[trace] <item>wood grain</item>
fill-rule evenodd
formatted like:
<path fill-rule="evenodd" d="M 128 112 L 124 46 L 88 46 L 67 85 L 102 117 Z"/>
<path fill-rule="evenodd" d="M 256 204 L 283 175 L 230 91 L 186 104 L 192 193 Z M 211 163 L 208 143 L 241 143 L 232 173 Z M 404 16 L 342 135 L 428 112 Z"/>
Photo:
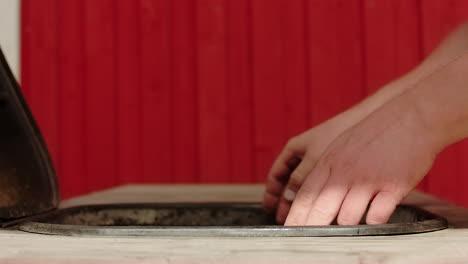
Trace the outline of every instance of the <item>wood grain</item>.
<path fill-rule="evenodd" d="M 229 166 L 230 158 L 230 154 L 228 138 L 228 120 L 227 116 L 228 96 L 226 77 L 226 39 L 225 16 L 226 8 L 224 0 L 200 0 L 196 2 L 197 60 L 198 109 L 199 127 L 198 133 L 199 151 L 200 181 L 208 183 L 228 180 L 230 176 Z"/>
<path fill-rule="evenodd" d="M 141 138 L 134 140 L 142 143 L 142 159 L 139 164 L 143 169 L 142 175 L 136 175 L 137 181 L 148 182 L 154 181 L 169 182 L 172 180 L 172 172 L 173 160 L 171 159 L 173 150 L 170 138 L 171 134 L 171 97 L 172 93 L 170 75 L 170 69 L 172 52 L 170 24 L 170 0 L 150 0 L 148 1 L 140 1 L 139 8 L 139 12 L 140 16 L 138 28 L 134 30 L 140 30 L 141 40 L 140 44 L 141 56 L 145 60 L 141 64 L 141 87 L 133 88 L 139 92 L 141 97 L 141 112 L 133 118 L 142 118 Z"/>
<path fill-rule="evenodd" d="M 310 125 L 316 125 L 343 111 L 363 98 L 365 91 L 365 80 L 363 30 L 362 10 L 357 0 L 346 1 L 334 0 L 330 1 L 314 0 L 307 3 L 307 35 L 309 39 L 308 64 L 308 72 L 309 84 L 308 91 L 309 97 Z"/>
<path fill-rule="evenodd" d="M 82 103 L 85 101 L 86 80 L 86 58 L 84 50 L 85 44 L 85 40 L 81 37 L 84 31 L 84 25 L 82 22 L 82 17 L 84 13 L 84 1 L 60 1 L 57 7 L 60 11 L 58 17 L 61 22 L 57 27 L 58 35 L 58 49 L 57 47 L 58 59 L 57 81 L 59 95 L 58 102 L 60 111 L 58 111 L 60 130 L 57 137 L 59 144 L 59 154 L 55 160 L 56 169 L 62 189 L 62 192 L 72 196 L 78 195 L 89 189 L 88 180 L 89 180 L 87 166 L 88 162 L 86 154 L 88 150 L 81 140 L 86 137 L 86 105 Z M 39 87 L 32 86 L 36 89 Z M 47 136 L 47 132 L 43 131 Z"/>
<path fill-rule="evenodd" d="M 172 154 L 171 159 L 174 160 L 173 171 L 172 170 L 174 182 L 187 183 L 200 180 L 199 169 L 199 146 L 198 142 L 199 136 L 198 100 L 197 71 L 196 27 L 195 2 L 192 0 L 184 0 L 182 1 L 170 1 L 171 7 L 171 22 L 172 28 L 171 39 L 174 51 L 172 55 L 171 72 L 172 99 L 171 108 L 172 115 L 171 126 L 172 135 L 170 135 L 172 147 Z"/>
<path fill-rule="evenodd" d="M 116 28 L 119 28 L 115 32 L 115 66 L 116 76 L 115 91 L 118 105 L 117 110 L 117 126 L 116 130 L 117 138 L 117 173 L 116 177 L 119 182 L 128 182 L 137 181 L 143 174 L 143 169 L 139 162 L 143 159 L 142 150 L 142 110 L 141 106 L 142 100 L 140 94 L 134 91 L 141 91 L 141 32 L 134 29 L 139 28 L 140 22 L 140 9 L 137 1 L 129 0 L 124 0 L 116 2 L 115 10 L 116 14 Z"/>
<path fill-rule="evenodd" d="M 85 127 L 86 131 L 85 140 L 81 143 L 86 145 L 87 171 L 87 175 L 102 175 L 87 182 L 88 190 L 92 190 L 106 188 L 114 185 L 117 181 L 116 175 L 117 171 L 117 138 L 116 133 L 117 123 L 117 107 L 116 102 L 117 94 L 114 89 L 116 82 L 116 75 L 115 66 L 116 59 L 115 54 L 116 48 L 115 33 L 116 27 L 114 21 L 117 15 L 113 11 L 114 6 L 111 0 L 105 0 L 95 4 L 94 1 L 88 0 L 83 3 L 87 19 L 84 20 L 84 39 L 85 43 L 84 48 L 86 71 L 86 79 L 85 86 L 84 111 L 87 122 Z"/>
<path fill-rule="evenodd" d="M 468 255 L 465 250 L 468 245 L 468 210 L 458 207 L 446 202 L 421 193 L 412 193 L 405 203 L 415 204 L 447 217 L 453 227 L 446 230 L 423 234 L 391 236 L 361 237 L 269 238 L 192 238 L 188 237 L 172 238 L 168 237 L 142 238 L 131 237 L 127 238 L 72 237 L 31 234 L 13 230 L 0 230 L 0 260 L 4 263 L 176 263 L 354 263 L 462 263 L 468 262 Z M 178 185 L 130 185 L 88 195 L 64 202 L 62 206 L 97 203 L 132 202 L 221 201 L 258 201 L 262 197 L 263 185 Z"/>

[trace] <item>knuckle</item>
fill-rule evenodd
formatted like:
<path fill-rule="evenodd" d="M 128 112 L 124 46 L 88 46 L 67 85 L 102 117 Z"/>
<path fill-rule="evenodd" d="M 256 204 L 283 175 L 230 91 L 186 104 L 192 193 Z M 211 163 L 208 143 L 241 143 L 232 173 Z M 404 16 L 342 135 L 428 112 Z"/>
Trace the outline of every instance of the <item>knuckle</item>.
<path fill-rule="evenodd" d="M 296 180 L 292 179 L 290 179 L 290 180 L 287 187 L 285 188 L 288 189 L 289 189 L 295 192 L 299 192 L 297 191 L 302 187 L 302 183 Z"/>
<path fill-rule="evenodd" d="M 287 142 L 285 146 L 285 147 L 287 150 L 291 150 L 295 149 L 298 144 L 299 139 L 298 138 L 297 136 L 290 138 Z"/>
<path fill-rule="evenodd" d="M 392 187 L 387 190 L 383 191 L 380 191 L 380 196 L 385 197 L 383 198 L 388 201 L 386 202 L 395 206 L 401 202 L 403 195 L 401 195 L 402 190 L 401 189 L 403 188 L 399 188 L 398 185 L 392 185 Z"/>
<path fill-rule="evenodd" d="M 381 189 L 380 194 L 390 201 L 395 204 L 398 204 L 405 195 L 410 189 L 405 186 L 403 186 L 395 180 L 390 182 L 385 183 Z M 409 189 L 408 191 L 406 190 Z"/>
<path fill-rule="evenodd" d="M 291 185 L 295 187 L 300 187 L 305 177 L 305 174 L 297 169 L 293 171 L 290 176 L 289 185 Z"/>
<path fill-rule="evenodd" d="M 338 163 L 337 162 L 335 155 L 334 155 L 330 153 L 326 153 L 319 159 L 316 165 L 316 169 L 328 169 L 335 166 L 334 164 Z"/>
<path fill-rule="evenodd" d="M 311 201 L 315 200 L 316 194 L 308 185 L 304 184 L 305 185 L 302 185 L 297 193 L 296 200 L 295 198 L 294 202 L 297 206 L 298 207 L 303 208 L 304 211 L 309 210 L 310 210 L 311 206 Z"/>
<path fill-rule="evenodd" d="M 317 187 L 321 186 L 321 182 L 324 181 L 321 177 L 322 174 L 318 174 L 314 172 L 311 173 L 311 174 L 306 177 L 308 178 L 304 180 L 300 190 L 300 192 L 309 197 L 316 197 L 320 192 L 320 188 Z M 314 198 L 312 201 L 315 200 Z"/>
<path fill-rule="evenodd" d="M 311 201 L 315 199 L 316 195 L 315 191 L 310 187 L 307 185 L 302 185 L 298 193 L 298 197 L 302 198 L 300 199 L 295 199 L 299 202 L 303 203 L 303 207 L 306 208 L 310 208 L 310 202 L 308 201 Z"/>
<path fill-rule="evenodd" d="M 294 212 L 309 212 L 311 205 L 310 207 L 311 202 L 310 201 L 314 199 L 314 194 L 310 192 L 304 192 L 304 188 L 302 187 L 297 193 L 297 194 L 294 200 L 291 208 L 292 208 L 296 209 L 291 211 Z"/>

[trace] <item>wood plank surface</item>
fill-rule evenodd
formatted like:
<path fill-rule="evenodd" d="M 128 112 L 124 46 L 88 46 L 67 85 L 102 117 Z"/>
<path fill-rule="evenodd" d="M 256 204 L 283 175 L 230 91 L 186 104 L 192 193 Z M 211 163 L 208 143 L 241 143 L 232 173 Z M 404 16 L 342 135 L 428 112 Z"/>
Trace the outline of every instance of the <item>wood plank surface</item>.
<path fill-rule="evenodd" d="M 468 210 L 453 205 L 422 193 L 412 193 L 405 203 L 418 205 L 447 217 L 454 228 L 430 233 L 407 235 L 365 237 L 261 238 L 226 238 L 160 237 L 146 238 L 130 237 L 126 238 L 110 237 L 75 237 L 32 234 L 14 230 L 0 230 L 0 260 L 5 263 L 165 263 L 347 263 L 464 263 L 468 261 L 467 247 L 468 225 Z M 262 197 L 263 185 L 130 185 L 88 195 L 64 202 L 61 206 L 67 206 L 98 203 L 133 202 L 222 201 L 258 201 Z"/>

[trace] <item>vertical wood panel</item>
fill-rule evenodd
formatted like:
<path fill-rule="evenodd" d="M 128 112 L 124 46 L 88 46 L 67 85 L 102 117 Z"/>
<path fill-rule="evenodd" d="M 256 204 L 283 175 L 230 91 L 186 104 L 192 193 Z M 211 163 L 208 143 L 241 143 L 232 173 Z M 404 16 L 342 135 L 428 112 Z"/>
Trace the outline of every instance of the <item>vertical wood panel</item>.
<path fill-rule="evenodd" d="M 112 0 L 95 1 L 87 0 L 85 3 L 85 49 L 87 77 L 86 88 L 86 105 L 87 133 L 86 137 L 88 165 L 87 167 L 90 178 L 88 184 L 92 190 L 100 189 L 115 185 L 117 182 L 117 158 L 116 115 L 117 111 L 116 104 L 116 100 L 117 94 L 114 88 L 116 83 L 115 66 L 115 22 L 115 7 Z"/>
<path fill-rule="evenodd" d="M 87 150 L 83 143 L 83 139 L 86 134 L 85 127 L 86 120 L 84 115 L 85 105 L 83 104 L 84 96 L 84 90 L 86 86 L 85 60 L 83 30 L 84 21 L 83 2 L 79 0 L 73 0 L 71 1 L 57 1 L 58 5 L 58 28 L 58 62 L 57 73 L 58 77 L 59 107 L 58 112 L 60 125 L 58 137 L 60 144 L 58 173 L 60 177 L 60 183 L 63 198 L 79 194 L 87 189 L 88 176 L 93 174 L 88 174 L 87 167 Z"/>
<path fill-rule="evenodd" d="M 142 154 L 142 135 L 141 86 L 140 76 L 142 62 L 140 37 L 139 24 L 140 15 L 137 1 L 131 0 L 114 1 L 116 8 L 116 39 L 115 48 L 116 80 L 114 92 L 118 98 L 118 106 L 117 110 L 118 118 L 118 124 L 116 132 L 118 136 L 118 164 L 117 166 L 119 179 L 119 183 L 125 183 L 138 181 L 143 174 L 143 167 L 141 166 Z"/>
<path fill-rule="evenodd" d="M 417 65 L 421 58 L 419 30 L 420 32 L 419 4 L 419 0 L 401 0 L 389 1 L 365 0 L 364 10 L 365 14 L 365 31 L 367 92 L 371 93 L 380 88 L 392 80 L 405 73 Z"/>
<path fill-rule="evenodd" d="M 228 97 L 226 82 L 225 27 L 225 0 L 196 0 L 197 48 L 197 58 L 198 80 L 197 78 L 199 113 L 199 131 L 200 179 L 204 182 L 219 182 L 225 181 L 230 178 L 229 164 L 230 158 L 228 139 L 227 101 Z"/>
<path fill-rule="evenodd" d="M 173 113 L 172 128 L 172 141 L 173 151 L 171 159 L 174 161 L 173 176 L 175 181 L 182 183 L 197 181 L 199 180 L 198 140 L 199 136 L 198 129 L 197 98 L 196 53 L 197 44 L 196 46 L 195 0 L 183 0 L 179 1 L 171 1 L 171 11 L 172 39 L 173 50 L 177 52 L 172 52 L 172 63 L 171 74 L 173 97 L 171 112 Z"/>
<path fill-rule="evenodd" d="M 310 82 L 309 92 L 310 96 L 309 101 L 311 123 L 315 125 L 328 119 L 356 103 L 363 98 L 365 83 L 364 76 L 362 16 L 360 2 L 356 0 L 345 1 L 341 0 L 324 1 L 320 0 L 310 0 L 308 6 L 308 36 L 310 40 L 309 63 L 309 70 L 308 74 Z"/>
<path fill-rule="evenodd" d="M 447 33 L 468 16 L 468 2 L 461 0 L 401 0 L 389 1 L 367 0 L 180 0 L 64 1 L 52 0 L 40 1 L 22 0 L 22 75 L 23 89 L 44 134 L 58 171 L 64 197 L 129 182 L 263 182 L 271 163 L 289 137 L 342 111 L 415 65 L 421 58 L 421 53 L 428 54 Z M 463 142 L 445 151 L 439 158 L 427 181 L 428 190 L 445 198 L 468 204 L 462 188 L 468 185 L 468 166 L 464 159 L 468 154 L 468 143 Z"/>
<path fill-rule="evenodd" d="M 54 160 L 57 164 L 58 150 L 58 114 L 57 61 L 57 8 L 55 0 L 47 0 L 43 1 L 23 1 L 22 15 L 28 18 L 23 21 L 22 37 L 23 35 L 22 46 L 23 55 L 22 60 L 22 65 L 26 65 L 30 68 L 23 72 L 24 80 L 22 84 L 26 93 L 26 97 L 31 108 L 41 128 L 45 135 L 45 139 Z M 40 9 L 43 12 L 35 12 Z"/>
<path fill-rule="evenodd" d="M 306 64 L 307 58 L 306 45 L 309 45 L 306 35 L 306 1 L 296 1 L 282 0 L 281 7 L 283 11 L 284 19 L 280 30 L 282 34 L 283 42 L 284 61 L 283 72 L 284 78 L 283 91 L 285 103 L 285 113 L 287 117 L 285 123 L 287 138 L 297 135 L 307 129 L 308 117 L 308 79 L 306 75 Z"/>
<path fill-rule="evenodd" d="M 467 205 L 468 201 L 465 190 L 468 185 L 468 180 L 466 176 L 468 172 L 468 168 L 466 160 L 468 156 L 468 142 L 464 141 L 448 148 L 439 155 L 428 177 L 427 187 L 430 192 L 441 197 Z M 439 1 L 435 0 L 422 1 L 423 29 L 423 50 L 426 55 L 436 47 L 443 38 L 459 24 L 468 19 L 468 1 L 460 0 Z"/>
<path fill-rule="evenodd" d="M 282 9 L 281 0 L 260 0 L 256 1 L 251 1 L 252 7 L 252 36 L 253 42 L 252 46 L 253 58 L 253 82 L 254 118 L 255 132 L 254 136 L 255 158 L 256 165 L 255 176 L 256 181 L 263 182 L 272 163 L 275 157 L 279 152 L 286 140 L 286 130 L 285 126 L 286 120 L 284 97 L 284 78 L 283 74 L 284 68 L 284 44 L 280 29 L 284 20 Z"/>
<path fill-rule="evenodd" d="M 236 182 L 252 182 L 254 178 L 253 132 L 253 120 L 252 116 L 253 112 L 252 97 L 252 68 L 251 61 L 252 57 L 251 44 L 251 9 L 249 4 L 250 0 L 228 0 L 226 8 L 226 55 L 227 79 L 229 111 L 229 125 L 228 129 L 231 158 L 231 165 L 229 169 L 231 172 L 231 181 Z"/>
<path fill-rule="evenodd" d="M 170 121 L 172 117 L 170 110 L 171 95 L 170 78 L 170 59 L 172 52 L 170 38 L 170 9 L 169 0 L 140 0 L 140 21 L 139 28 L 141 31 L 141 58 L 143 59 L 141 69 L 141 88 L 142 104 L 143 110 L 141 114 L 143 119 L 142 137 L 143 151 L 143 174 L 139 181 L 149 182 L 151 181 L 164 182 L 172 180 L 172 163 L 171 159 L 172 153 Z"/>

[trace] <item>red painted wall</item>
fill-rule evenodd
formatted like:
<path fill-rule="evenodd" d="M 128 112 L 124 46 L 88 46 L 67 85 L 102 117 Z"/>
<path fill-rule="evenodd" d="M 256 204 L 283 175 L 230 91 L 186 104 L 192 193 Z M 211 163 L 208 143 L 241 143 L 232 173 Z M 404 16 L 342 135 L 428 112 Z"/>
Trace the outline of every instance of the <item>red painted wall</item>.
<path fill-rule="evenodd" d="M 445 34 L 468 16 L 468 1 L 461 0 L 175 0 L 66 0 L 22 0 L 22 86 L 45 135 L 58 171 L 63 198 L 124 183 L 137 182 L 262 182 L 273 159 L 288 138 L 346 109 L 382 85 L 413 67 L 432 49 Z M 467 171 L 468 146 L 465 142 L 450 148 L 440 156 L 434 169 L 421 185 L 422 189 L 468 206 L 468 195 L 463 194 L 468 185 Z"/>

